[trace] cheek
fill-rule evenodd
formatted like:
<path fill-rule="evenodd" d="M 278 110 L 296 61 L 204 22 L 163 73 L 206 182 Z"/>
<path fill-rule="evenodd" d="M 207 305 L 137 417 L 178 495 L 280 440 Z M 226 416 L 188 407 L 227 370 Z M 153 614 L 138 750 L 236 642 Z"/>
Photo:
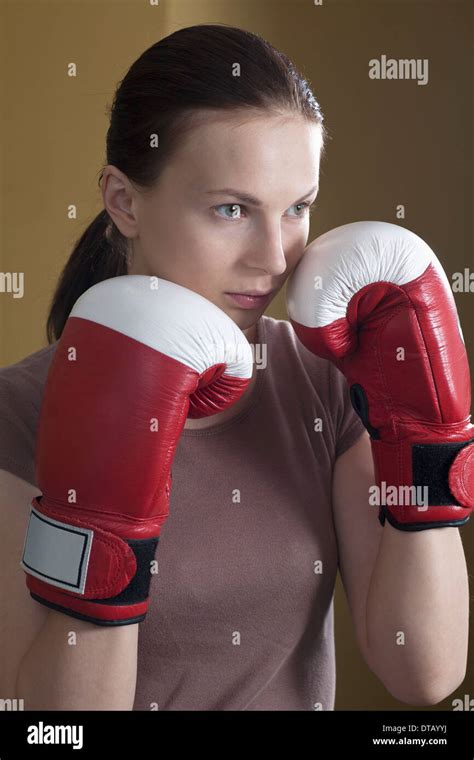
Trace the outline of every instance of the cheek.
<path fill-rule="evenodd" d="M 305 237 L 296 245 L 295 245 L 286 253 L 287 269 L 286 275 L 289 275 L 296 267 L 304 256 L 305 248 L 307 244 L 307 238 Z"/>
<path fill-rule="evenodd" d="M 185 209 L 180 215 L 173 204 L 167 204 L 166 208 L 162 205 L 158 213 L 155 209 L 147 209 L 146 224 L 143 243 L 148 264 L 157 274 L 197 290 L 208 297 L 219 293 L 229 287 L 232 271 L 239 267 L 241 259 L 242 241 L 231 240 L 224 234 L 202 214 Z"/>

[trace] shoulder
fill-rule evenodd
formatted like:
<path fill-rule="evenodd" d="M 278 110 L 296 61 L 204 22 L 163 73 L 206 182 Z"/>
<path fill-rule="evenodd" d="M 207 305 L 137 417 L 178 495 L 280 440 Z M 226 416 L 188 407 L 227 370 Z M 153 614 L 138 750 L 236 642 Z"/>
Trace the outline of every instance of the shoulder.
<path fill-rule="evenodd" d="M 42 390 L 47 377 L 50 364 L 56 349 L 57 341 L 27 356 L 15 363 L 0 368 L 0 414 L 8 410 L 10 404 L 20 403 L 30 401 L 38 407 L 37 396 L 42 394 Z"/>
<path fill-rule="evenodd" d="M 48 371 L 57 346 L 57 342 L 28 355 L 16 363 L 0 368 L 0 468 L 9 471 L 34 484 L 34 450 L 40 407 Z"/>
<path fill-rule="evenodd" d="M 8 380 L 13 377 L 20 376 L 27 377 L 32 375 L 39 376 L 39 380 L 46 379 L 48 368 L 56 349 L 58 341 L 57 341 L 40 349 L 32 353 L 12 364 L 0 367 L 0 378 L 3 380 Z"/>

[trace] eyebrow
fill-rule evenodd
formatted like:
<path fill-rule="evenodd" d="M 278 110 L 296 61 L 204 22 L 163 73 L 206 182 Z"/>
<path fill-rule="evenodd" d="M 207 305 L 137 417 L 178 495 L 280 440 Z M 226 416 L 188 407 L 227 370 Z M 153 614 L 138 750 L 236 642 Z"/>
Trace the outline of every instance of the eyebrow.
<path fill-rule="evenodd" d="M 222 188 L 224 189 L 206 191 L 206 194 L 210 194 L 217 195 L 215 194 L 229 195 L 236 198 L 241 201 L 250 205 L 258 206 L 262 206 L 263 202 L 252 195 L 246 194 L 241 191 L 231 188 Z M 308 192 L 295 202 L 296 205 L 304 200 L 316 190 L 319 189 L 319 185 L 315 184 Z"/>

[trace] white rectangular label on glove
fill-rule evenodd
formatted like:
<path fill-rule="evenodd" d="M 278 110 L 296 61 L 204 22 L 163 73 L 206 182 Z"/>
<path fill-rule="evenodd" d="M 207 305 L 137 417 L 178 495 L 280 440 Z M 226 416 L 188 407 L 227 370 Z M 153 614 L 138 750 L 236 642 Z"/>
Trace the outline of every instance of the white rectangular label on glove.
<path fill-rule="evenodd" d="M 26 572 L 49 584 L 71 591 L 83 594 L 85 587 L 93 534 L 92 530 L 64 523 L 42 514 L 32 508 L 28 525 L 22 559 L 20 564 Z"/>

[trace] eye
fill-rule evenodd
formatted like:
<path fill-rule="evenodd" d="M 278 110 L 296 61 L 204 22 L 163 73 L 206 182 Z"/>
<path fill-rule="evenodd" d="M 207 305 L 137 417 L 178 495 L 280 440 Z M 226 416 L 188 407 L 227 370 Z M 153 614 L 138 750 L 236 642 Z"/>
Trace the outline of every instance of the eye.
<path fill-rule="evenodd" d="M 229 220 L 236 219 L 234 218 L 240 219 L 241 217 L 237 215 L 237 214 L 235 210 L 236 209 L 244 208 L 239 204 L 235 203 L 232 203 L 228 204 L 222 204 L 218 206 L 215 206 L 216 210 L 222 208 L 227 208 L 232 209 L 231 215 L 225 215 L 225 218 Z"/>
<path fill-rule="evenodd" d="M 312 205 L 310 203 L 305 201 L 305 202 L 300 203 L 295 205 L 289 208 L 297 208 L 301 209 L 302 213 L 299 213 L 295 216 L 299 217 L 302 217 L 306 215 L 306 210 L 308 209 L 310 213 L 313 209 L 314 205 L 313 207 L 314 201 Z"/>

